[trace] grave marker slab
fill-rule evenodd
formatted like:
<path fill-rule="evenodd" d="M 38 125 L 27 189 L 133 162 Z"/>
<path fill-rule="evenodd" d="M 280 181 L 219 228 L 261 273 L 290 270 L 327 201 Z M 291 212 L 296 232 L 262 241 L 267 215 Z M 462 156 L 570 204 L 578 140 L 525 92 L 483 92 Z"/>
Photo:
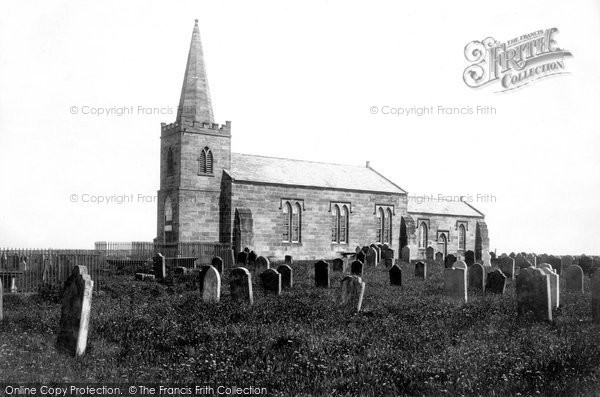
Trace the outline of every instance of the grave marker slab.
<path fill-rule="evenodd" d="M 402 248 L 401 253 L 401 258 L 402 262 L 410 263 L 410 250 L 409 246 L 406 246 Z"/>
<path fill-rule="evenodd" d="M 554 308 L 558 308 L 560 304 L 560 279 L 558 275 L 554 271 L 548 263 L 548 267 L 542 267 L 538 268 L 543 271 L 542 272 L 548 276 L 550 283 L 551 305 Z"/>
<path fill-rule="evenodd" d="M 426 260 L 429 261 L 433 261 L 434 259 L 434 249 L 432 246 L 428 246 L 426 249 Z"/>
<path fill-rule="evenodd" d="M 366 254 L 361 250 L 356 256 L 356 260 L 360 261 L 361 263 L 365 263 L 366 259 Z"/>
<path fill-rule="evenodd" d="M 507 277 L 503 273 L 500 269 L 496 269 L 491 272 L 487 274 L 486 288 L 486 292 L 489 292 L 499 294 L 504 294 L 505 290 Z"/>
<path fill-rule="evenodd" d="M 345 311 L 351 313 L 360 312 L 362 305 L 363 295 L 364 297 L 365 284 L 359 276 L 353 275 L 345 276 L 341 281 L 341 305 Z"/>
<path fill-rule="evenodd" d="M 293 257 L 290 255 L 285 255 L 284 262 L 286 265 L 291 266 L 292 266 L 293 262 Z"/>
<path fill-rule="evenodd" d="M 531 267 L 524 267 L 520 272 L 516 279 L 517 312 L 519 316 L 531 311 L 536 319 L 547 321 L 552 321 L 552 309 L 551 302 L 550 281 L 548 277 L 542 270 Z"/>
<path fill-rule="evenodd" d="M 286 264 L 278 266 L 277 270 L 281 275 L 281 284 L 282 288 L 286 289 L 287 288 L 291 288 L 293 285 L 293 271 L 292 269 L 289 265 Z"/>
<path fill-rule="evenodd" d="M 160 280 L 164 279 L 167 275 L 166 270 L 166 264 L 165 257 L 160 253 L 158 253 L 154 256 L 153 261 L 153 267 L 155 276 Z"/>
<path fill-rule="evenodd" d="M 261 282 L 264 291 L 273 293 L 277 295 L 281 294 L 282 285 L 281 274 L 273 269 L 268 268 L 260 274 Z"/>
<path fill-rule="evenodd" d="M 333 271 L 336 272 L 343 272 L 344 270 L 344 260 L 340 258 L 335 258 L 333 261 Z"/>
<path fill-rule="evenodd" d="M 485 292 L 485 278 L 486 274 L 483 265 L 478 263 L 474 263 L 468 270 L 468 275 L 469 287 L 475 290 Z"/>
<path fill-rule="evenodd" d="M 212 258 L 211 262 L 211 266 L 212 266 L 221 274 L 222 274 L 224 265 L 223 264 L 223 260 L 221 257 L 215 256 L 217 257 Z"/>
<path fill-rule="evenodd" d="M 581 267 L 577 265 L 572 265 L 566 269 L 565 275 L 566 281 L 566 289 L 569 291 L 584 293 L 583 275 L 583 271 Z"/>
<path fill-rule="evenodd" d="M 394 250 L 390 248 L 389 248 L 385 250 L 384 255 L 384 264 L 386 268 L 391 267 L 393 264 L 394 266 Z"/>
<path fill-rule="evenodd" d="M 241 267 L 243 267 L 247 265 L 248 263 L 248 253 L 244 251 L 238 253 L 236 260 L 236 264 Z"/>
<path fill-rule="evenodd" d="M 329 288 L 330 284 L 330 277 L 329 264 L 321 259 L 320 261 L 316 262 L 314 266 L 315 280 L 315 286 L 318 287 Z"/>
<path fill-rule="evenodd" d="M 357 260 L 356 260 L 351 263 L 351 274 L 353 275 L 357 275 L 360 277 L 362 277 L 363 273 L 363 264 L 361 261 Z"/>
<path fill-rule="evenodd" d="M 453 267 L 453 268 L 444 270 L 444 281 L 445 291 L 446 295 L 452 298 L 459 298 L 461 302 L 467 302 L 467 273 L 466 269 Z"/>
<path fill-rule="evenodd" d="M 402 271 L 400 267 L 396 265 L 393 265 L 390 269 L 389 271 L 390 285 L 401 286 L 402 284 Z"/>
<path fill-rule="evenodd" d="M 453 264 L 453 268 L 460 268 L 465 270 L 469 269 L 468 268 L 467 264 L 463 261 L 458 261 Z"/>
<path fill-rule="evenodd" d="M 215 267 L 211 265 L 207 269 L 204 275 L 203 282 L 202 295 L 203 301 L 208 303 L 213 302 L 219 302 L 221 293 L 221 277 L 219 271 Z"/>
<path fill-rule="evenodd" d="M 252 305 L 253 303 L 253 295 L 251 277 L 249 270 L 243 267 L 239 267 L 232 269 L 230 275 L 230 290 L 231 296 L 234 301 L 246 302 Z"/>
<path fill-rule="evenodd" d="M 475 262 L 475 254 L 472 250 L 468 250 L 464 252 L 464 261 L 468 267 L 472 266 Z"/>
<path fill-rule="evenodd" d="M 374 248 L 370 247 L 369 248 L 366 255 L 366 264 L 369 266 L 375 267 L 378 265 L 377 260 L 377 253 Z"/>
<path fill-rule="evenodd" d="M 270 268 L 270 263 L 268 259 L 266 257 L 262 256 L 258 256 L 255 260 L 254 262 L 255 266 L 255 270 L 257 274 L 261 274 L 266 270 Z"/>
<path fill-rule="evenodd" d="M 440 265 L 444 263 L 444 256 L 442 252 L 436 252 L 435 255 L 435 262 Z"/>
<path fill-rule="evenodd" d="M 445 268 L 452 268 L 452 267 L 457 260 L 457 258 L 454 254 L 450 254 L 446 256 L 445 261 Z"/>
<path fill-rule="evenodd" d="M 416 263 L 415 264 L 414 272 L 415 278 L 427 279 L 427 264 L 421 261 L 420 261 Z"/>

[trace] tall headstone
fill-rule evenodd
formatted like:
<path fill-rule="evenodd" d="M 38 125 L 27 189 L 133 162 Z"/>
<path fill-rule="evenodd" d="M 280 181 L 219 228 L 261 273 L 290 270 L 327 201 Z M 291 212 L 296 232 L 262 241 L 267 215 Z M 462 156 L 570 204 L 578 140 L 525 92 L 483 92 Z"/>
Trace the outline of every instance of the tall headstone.
<path fill-rule="evenodd" d="M 433 261 L 434 259 L 434 252 L 435 252 L 433 247 L 432 246 L 428 246 L 426 249 L 426 260 L 429 261 Z"/>
<path fill-rule="evenodd" d="M 496 269 L 486 275 L 486 292 L 489 292 L 499 294 L 504 294 L 505 290 L 507 277 L 503 273 L 500 269 Z"/>
<path fill-rule="evenodd" d="M 512 279 L 514 279 L 516 275 L 515 266 L 515 259 L 508 256 L 504 257 L 500 257 L 500 268 L 504 275 L 511 278 Z"/>
<path fill-rule="evenodd" d="M 557 275 L 548 263 L 546 267 L 538 267 L 542 272 L 547 275 L 550 283 L 551 303 L 552 308 L 558 308 L 560 304 L 560 279 L 558 273 Z"/>
<path fill-rule="evenodd" d="M 389 272 L 390 284 L 391 285 L 401 286 L 402 284 L 402 271 L 400 267 L 396 265 L 394 265 L 390 268 Z"/>
<path fill-rule="evenodd" d="M 283 289 L 290 288 L 293 286 L 293 272 L 292 268 L 288 265 L 287 264 L 283 264 L 283 265 L 278 266 L 277 271 L 280 273 L 281 277 L 281 285 Z"/>
<path fill-rule="evenodd" d="M 542 270 L 531 267 L 522 268 L 516 279 L 517 312 L 520 316 L 527 312 L 532 312 L 536 319 L 547 321 L 552 321 L 552 309 L 551 302 L 550 281 L 548 277 Z"/>
<path fill-rule="evenodd" d="M 316 262 L 314 266 L 315 280 L 315 286 L 320 287 L 329 288 L 330 284 L 330 277 L 329 264 L 321 259 L 320 261 Z"/>
<path fill-rule="evenodd" d="M 362 277 L 363 273 L 363 264 L 361 261 L 357 260 L 356 260 L 351 263 L 351 274 L 353 275 L 357 275 L 360 277 Z"/>
<path fill-rule="evenodd" d="M 92 292 L 94 283 L 91 279 L 85 266 L 75 266 L 71 274 L 64 284 L 59 331 L 57 342 L 57 347 L 60 351 L 77 356 L 82 356 L 86 350 L 91 307 Z"/>
<path fill-rule="evenodd" d="M 482 253 L 482 257 L 483 265 L 487 267 L 491 266 L 491 256 L 490 252 L 486 251 L 483 251 Z"/>
<path fill-rule="evenodd" d="M 353 275 L 345 276 L 341 281 L 341 305 L 345 311 L 349 313 L 360 312 L 362 305 L 363 295 L 364 297 L 365 284 L 359 276 Z"/>
<path fill-rule="evenodd" d="M 266 270 L 270 268 L 270 264 L 269 259 L 263 256 L 258 256 L 255 260 L 254 262 L 256 271 L 257 274 L 261 274 Z"/>
<path fill-rule="evenodd" d="M 221 275 L 223 271 L 223 259 L 217 256 L 211 260 L 211 266 L 213 266 Z"/>
<path fill-rule="evenodd" d="M 409 246 L 406 246 L 402 248 L 401 253 L 401 261 L 406 263 L 410 263 L 410 250 Z"/>
<path fill-rule="evenodd" d="M 592 316 L 592 321 L 597 324 L 600 323 L 600 269 L 596 269 L 591 278 L 591 292 L 592 298 L 591 302 Z"/>
<path fill-rule="evenodd" d="M 446 256 L 445 261 L 445 268 L 452 268 L 452 267 L 457 260 L 457 258 L 454 254 L 450 254 Z"/>
<path fill-rule="evenodd" d="M 261 282 L 264 291 L 273 293 L 277 295 L 281 294 L 282 285 L 281 274 L 274 269 L 267 268 L 260 274 Z"/>
<path fill-rule="evenodd" d="M 442 252 L 436 252 L 435 255 L 435 261 L 436 265 L 442 265 L 444 262 L 444 256 Z"/>
<path fill-rule="evenodd" d="M 247 266 L 248 262 L 248 253 L 244 251 L 238 253 L 236 260 L 236 264 L 241 267 L 243 267 Z"/>
<path fill-rule="evenodd" d="M 475 256 L 474 251 L 470 250 L 468 250 L 464 252 L 464 261 L 468 267 L 472 266 L 475 262 Z"/>
<path fill-rule="evenodd" d="M 369 247 L 369 248 L 366 255 L 366 264 L 373 267 L 377 266 L 377 254 L 376 250 L 372 247 Z"/>
<path fill-rule="evenodd" d="M 203 281 L 202 296 L 203 301 L 208 303 L 213 302 L 219 302 L 221 293 L 221 278 L 220 273 L 217 268 L 211 265 L 207 269 L 204 275 Z"/>
<path fill-rule="evenodd" d="M 343 272 L 344 270 L 344 260 L 340 258 L 337 258 L 333 259 L 333 271 L 336 272 Z"/>
<path fill-rule="evenodd" d="M 427 279 L 427 264 L 421 261 L 420 261 L 416 263 L 415 264 L 414 272 L 415 278 Z"/>
<path fill-rule="evenodd" d="M 581 267 L 577 265 L 572 265 L 566 269 L 565 275 L 566 283 L 566 289 L 569 291 L 584 293 L 583 275 L 583 271 Z"/>
<path fill-rule="evenodd" d="M 153 261 L 153 265 L 154 273 L 157 279 L 161 280 L 165 278 L 166 278 L 166 262 L 165 257 L 160 253 L 158 253 L 154 256 Z"/>
<path fill-rule="evenodd" d="M 468 275 L 469 287 L 475 290 L 480 291 L 485 291 L 485 278 L 486 274 L 483 265 L 478 263 L 474 263 L 468 270 Z"/>
<path fill-rule="evenodd" d="M 230 290 L 231 296 L 234 301 L 246 302 L 253 305 L 253 295 L 251 277 L 249 270 L 243 267 L 237 267 L 232 270 L 230 274 Z"/>
<path fill-rule="evenodd" d="M 284 262 L 286 265 L 291 266 L 292 266 L 293 262 L 293 257 L 290 255 L 285 255 Z"/>
<path fill-rule="evenodd" d="M 453 267 L 453 268 L 444 270 L 444 283 L 446 295 L 453 298 L 459 298 L 463 302 L 467 302 L 467 273 L 466 269 Z"/>

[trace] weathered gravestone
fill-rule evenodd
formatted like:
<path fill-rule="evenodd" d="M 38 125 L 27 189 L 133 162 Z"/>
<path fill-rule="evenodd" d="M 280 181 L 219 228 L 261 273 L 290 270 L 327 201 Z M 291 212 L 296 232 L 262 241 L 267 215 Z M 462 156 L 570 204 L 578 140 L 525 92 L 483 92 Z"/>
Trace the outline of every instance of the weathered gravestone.
<path fill-rule="evenodd" d="M 356 254 L 356 260 L 360 261 L 361 263 L 365 263 L 366 259 L 366 255 L 362 250 Z"/>
<path fill-rule="evenodd" d="M 545 274 L 547 275 L 550 283 L 551 305 L 554 308 L 558 308 L 560 304 L 560 279 L 558 274 L 556 274 L 549 264 L 543 264 L 538 268 Z M 540 267 L 544 265 L 547 265 L 547 267 Z"/>
<path fill-rule="evenodd" d="M 166 278 L 166 262 L 165 257 L 160 253 L 158 253 L 154 256 L 153 261 L 153 267 L 155 276 L 160 280 Z"/>
<path fill-rule="evenodd" d="M 430 246 L 428 246 L 425 253 L 426 255 L 426 260 L 429 261 L 433 261 L 434 259 L 434 248 Z"/>
<path fill-rule="evenodd" d="M 351 274 L 354 275 L 362 276 L 363 272 L 363 264 L 361 261 L 357 260 L 356 260 L 351 263 Z"/>
<path fill-rule="evenodd" d="M 590 274 L 593 264 L 593 258 L 589 256 L 583 255 L 582 254 L 579 258 L 578 265 L 585 273 Z"/>
<path fill-rule="evenodd" d="M 592 299 L 591 303 L 592 315 L 592 321 L 595 323 L 600 323 L 600 269 L 597 269 L 593 274 L 591 280 L 591 289 Z"/>
<path fill-rule="evenodd" d="M 558 257 L 551 255 L 547 257 L 547 263 L 549 263 L 555 271 L 559 276 L 562 272 L 562 266 L 561 259 Z"/>
<path fill-rule="evenodd" d="M 455 268 L 460 268 L 465 270 L 469 269 L 468 268 L 467 264 L 463 261 L 458 261 L 454 263 L 452 267 Z"/>
<path fill-rule="evenodd" d="M 330 277 L 329 264 L 321 259 L 320 261 L 316 262 L 314 266 L 315 280 L 315 286 L 320 287 L 329 288 L 330 284 Z"/>
<path fill-rule="evenodd" d="M 541 263 L 538 267 L 538 268 L 543 269 L 545 268 L 548 269 L 552 270 L 552 266 L 550 264 L 546 263 Z"/>
<path fill-rule="evenodd" d="M 573 260 L 572 256 L 568 255 L 560 257 L 561 263 L 561 272 L 566 270 L 567 269 L 573 264 Z"/>
<path fill-rule="evenodd" d="M 280 273 L 281 277 L 281 284 L 282 288 L 291 288 L 293 285 L 293 272 L 292 268 L 288 265 L 284 264 L 277 267 L 277 271 Z"/>
<path fill-rule="evenodd" d="M 230 275 L 230 290 L 231 296 L 234 301 L 248 302 L 249 304 L 253 304 L 253 296 L 251 276 L 249 270 L 243 267 L 239 267 L 232 269 Z"/>
<path fill-rule="evenodd" d="M 583 293 L 584 286 L 583 281 L 583 271 L 581 267 L 577 265 L 572 265 L 565 271 L 566 285 L 566 290 L 571 291 Z"/>
<path fill-rule="evenodd" d="M 254 269 L 258 271 L 260 274 L 260 270 L 259 269 L 255 269 L 256 262 L 258 255 L 252 250 L 247 256 L 247 264 L 249 268 L 250 269 Z"/>
<path fill-rule="evenodd" d="M 268 259 L 266 257 L 262 256 L 258 256 L 255 260 L 254 262 L 256 271 L 257 274 L 261 274 L 266 270 L 270 268 L 270 263 Z"/>
<path fill-rule="evenodd" d="M 376 253 L 376 261 L 378 265 L 381 261 L 382 260 L 381 255 L 381 251 L 379 247 L 375 244 L 371 244 L 370 247 L 374 249 Z"/>
<path fill-rule="evenodd" d="M 410 263 L 410 250 L 409 246 L 406 246 L 401 249 L 401 261 L 403 262 Z"/>
<path fill-rule="evenodd" d="M 435 263 L 439 265 L 443 264 L 444 262 L 444 256 L 442 252 L 436 252 L 435 257 Z"/>
<path fill-rule="evenodd" d="M 217 256 L 218 257 L 214 257 L 211 261 L 211 266 L 213 266 L 221 275 L 223 271 L 223 259 Z"/>
<path fill-rule="evenodd" d="M 391 267 L 394 263 L 394 250 L 390 248 L 389 248 L 385 250 L 384 257 L 384 264 L 386 268 L 389 267 Z"/>
<path fill-rule="evenodd" d="M 57 347 L 60 351 L 77 356 L 82 356 L 86 350 L 92 298 L 93 283 L 85 266 L 75 266 L 71 274 L 66 281 L 64 285 L 62 301 L 61 314 L 57 343 Z"/>
<path fill-rule="evenodd" d="M 377 260 L 377 254 L 374 248 L 370 247 L 369 248 L 366 255 L 366 263 L 368 266 L 372 266 L 374 267 L 378 265 Z"/>
<path fill-rule="evenodd" d="M 416 278 L 426 279 L 427 277 L 427 264 L 421 261 L 415 263 L 414 274 Z"/>
<path fill-rule="evenodd" d="M 356 254 L 360 254 L 358 253 L 362 251 L 362 248 L 359 246 L 358 245 L 355 249 Z"/>
<path fill-rule="evenodd" d="M 457 260 L 457 258 L 455 255 L 451 254 L 450 254 L 446 256 L 444 266 L 445 264 L 445 268 L 452 268 L 452 267 Z"/>
<path fill-rule="evenodd" d="M 468 275 L 469 287 L 475 290 L 480 291 L 485 291 L 485 278 L 486 274 L 483 265 L 478 263 L 474 263 L 468 270 Z"/>
<path fill-rule="evenodd" d="M 483 265 L 487 267 L 491 266 L 491 254 L 487 251 L 483 251 L 482 256 Z"/>
<path fill-rule="evenodd" d="M 333 271 L 336 272 L 343 272 L 344 270 L 344 260 L 340 258 L 337 258 L 333 259 Z"/>
<path fill-rule="evenodd" d="M 265 270 L 260 274 L 261 283 L 264 291 L 273 293 L 277 295 L 281 294 L 282 285 L 281 274 L 274 269 L 269 268 Z"/>
<path fill-rule="evenodd" d="M 498 260 L 500 260 L 500 268 L 503 273 L 504 274 L 512 279 L 514 279 L 516 275 L 515 268 L 515 261 L 513 258 L 506 256 L 507 257 L 502 257 Z"/>
<path fill-rule="evenodd" d="M 535 254 L 527 254 L 525 258 L 532 266 L 532 267 L 536 267 L 538 262 L 537 263 L 537 258 Z"/>
<path fill-rule="evenodd" d="M 203 280 L 202 291 L 202 298 L 204 302 L 219 302 L 221 293 L 221 277 L 219 271 L 213 266 L 208 266 L 204 274 Z"/>
<path fill-rule="evenodd" d="M 238 254 L 236 260 L 237 265 L 244 267 L 247 265 L 248 261 L 248 253 L 244 251 L 243 251 L 239 253 Z"/>
<path fill-rule="evenodd" d="M 390 284 L 393 285 L 401 286 L 402 284 L 402 271 L 400 267 L 396 265 L 393 265 L 389 271 Z"/>
<path fill-rule="evenodd" d="M 345 311 L 351 313 L 358 312 L 361 310 L 363 297 L 365 288 L 365 284 L 359 276 L 353 275 L 345 276 L 341 281 L 341 305 Z"/>
<path fill-rule="evenodd" d="M 285 255 L 284 262 L 286 265 L 291 266 L 292 266 L 293 262 L 293 257 L 290 255 Z"/>
<path fill-rule="evenodd" d="M 203 291 L 204 286 L 204 282 L 205 278 L 207 272 L 211 266 L 207 265 L 203 265 L 199 272 L 197 274 L 197 282 L 199 286 L 200 291 Z"/>
<path fill-rule="evenodd" d="M 468 250 L 464 252 L 464 261 L 468 267 L 472 266 L 475 262 L 475 255 L 473 251 L 472 250 Z"/>
<path fill-rule="evenodd" d="M 506 285 L 506 280 L 507 278 L 500 269 L 495 269 L 495 270 L 487 274 L 486 279 L 486 292 L 489 292 L 499 294 L 504 294 Z"/>
<path fill-rule="evenodd" d="M 527 312 L 532 312 L 534 317 L 539 320 L 552 321 L 552 315 L 550 281 L 548 277 L 542 270 L 531 267 L 522 268 L 516 279 L 516 286 L 517 308 L 518 315 L 522 315 Z"/>
<path fill-rule="evenodd" d="M 444 269 L 444 283 L 446 295 L 453 298 L 459 298 L 463 302 L 467 302 L 467 273 L 466 269 L 460 268 L 453 268 L 449 269 Z"/>

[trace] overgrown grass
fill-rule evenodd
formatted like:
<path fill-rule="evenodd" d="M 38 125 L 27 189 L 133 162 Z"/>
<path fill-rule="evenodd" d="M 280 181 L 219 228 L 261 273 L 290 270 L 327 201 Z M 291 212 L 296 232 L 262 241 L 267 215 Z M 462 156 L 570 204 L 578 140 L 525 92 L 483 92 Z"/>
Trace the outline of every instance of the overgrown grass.
<path fill-rule="evenodd" d="M 444 297 L 441 269 L 429 269 L 430 280 L 424 281 L 412 278 L 412 269 L 404 268 L 403 287 L 389 287 L 387 270 L 380 267 L 367 269 L 363 278 L 367 282 L 362 313 L 347 317 L 338 308 L 340 274 L 333 273 L 331 289 L 314 289 L 310 264 L 294 264 L 295 287 L 278 297 L 264 294 L 255 284 L 255 304 L 251 307 L 230 301 L 227 274 L 224 279 L 222 303 L 204 305 L 190 278 L 170 286 L 133 280 L 132 276 L 116 275 L 105 282 L 102 290 L 93 296 L 91 325 L 86 356 L 76 359 L 59 354 L 54 347 L 61 306 L 45 294 L 27 296 L 5 295 L 5 320 L 0 323 L 0 381 L 62 382 L 67 381 L 193 383 L 266 387 L 271 395 L 469 395 L 592 395 L 600 386 L 600 326 L 591 323 L 589 291 L 583 295 L 561 292 L 562 307 L 554 312 L 555 320 L 551 325 L 517 317 L 513 282 L 509 283 L 505 296 L 469 294 L 470 303 L 460 304 Z"/>

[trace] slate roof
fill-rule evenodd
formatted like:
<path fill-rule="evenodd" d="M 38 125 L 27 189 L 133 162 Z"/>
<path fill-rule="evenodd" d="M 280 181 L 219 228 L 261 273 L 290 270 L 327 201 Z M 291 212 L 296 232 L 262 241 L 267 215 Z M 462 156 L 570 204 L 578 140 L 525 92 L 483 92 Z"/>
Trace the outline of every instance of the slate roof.
<path fill-rule="evenodd" d="M 470 205 L 464 202 L 458 201 L 450 201 L 433 199 L 429 200 L 425 197 L 409 197 L 408 202 L 407 211 L 410 213 L 447 215 L 461 216 L 476 217 L 484 217 L 484 214 L 480 212 Z"/>
<path fill-rule="evenodd" d="M 405 191 L 371 168 L 360 166 L 345 165 L 290 159 L 278 158 L 236 153 L 231 153 L 231 169 L 227 172 L 234 181 L 243 181 L 250 182 L 338 189 L 404 194 Z"/>

